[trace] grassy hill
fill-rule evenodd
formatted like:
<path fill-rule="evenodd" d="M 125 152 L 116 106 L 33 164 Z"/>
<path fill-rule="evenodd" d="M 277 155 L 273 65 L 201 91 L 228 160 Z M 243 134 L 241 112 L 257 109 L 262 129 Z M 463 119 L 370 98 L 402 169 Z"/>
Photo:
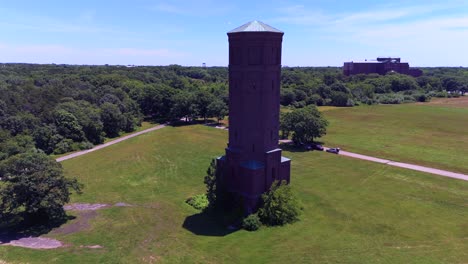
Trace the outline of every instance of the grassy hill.
<path fill-rule="evenodd" d="M 75 233 L 51 233 L 47 235 L 67 243 L 68 247 L 52 250 L 34 250 L 11 247 L 0 247 L 0 260 L 11 262 L 44 263 L 277 263 L 465 263 L 468 259 L 468 182 L 444 178 L 344 157 L 322 152 L 285 152 L 284 155 L 292 158 L 292 183 L 304 203 L 304 212 L 299 223 L 279 228 L 263 228 L 256 232 L 237 231 L 231 233 L 184 203 L 185 198 L 204 191 L 203 176 L 211 158 L 221 154 L 227 142 L 227 131 L 202 126 L 168 127 L 63 163 L 67 175 L 78 177 L 85 187 L 83 196 L 73 196 L 73 202 L 104 203 L 114 204 L 122 201 L 136 206 L 130 207 L 113 207 L 101 210 L 87 222 L 84 229 Z M 85 219 L 84 213 L 77 213 L 77 218 L 67 224 L 73 224 Z M 103 249 L 88 249 L 81 245 L 102 245 Z"/>

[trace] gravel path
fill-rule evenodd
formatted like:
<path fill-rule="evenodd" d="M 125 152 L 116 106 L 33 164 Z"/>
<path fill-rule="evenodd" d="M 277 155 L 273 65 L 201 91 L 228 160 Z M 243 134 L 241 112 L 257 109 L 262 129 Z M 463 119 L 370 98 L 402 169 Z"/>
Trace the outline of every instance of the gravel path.
<path fill-rule="evenodd" d="M 359 154 L 340 150 L 339 155 L 341 155 L 364 160 L 385 164 L 392 166 L 404 168 L 419 171 L 433 174 L 446 177 L 458 179 L 468 181 L 468 175 L 438 169 L 427 167 L 411 164 L 393 161 Z"/>
<path fill-rule="evenodd" d="M 123 141 L 143 134 L 164 128 L 166 125 L 162 124 L 164 125 L 159 125 L 151 128 L 122 137 L 94 147 L 90 149 L 77 152 L 58 158 L 55 160 L 58 162 L 64 161 L 73 158 L 101 149 L 112 145 Z"/>

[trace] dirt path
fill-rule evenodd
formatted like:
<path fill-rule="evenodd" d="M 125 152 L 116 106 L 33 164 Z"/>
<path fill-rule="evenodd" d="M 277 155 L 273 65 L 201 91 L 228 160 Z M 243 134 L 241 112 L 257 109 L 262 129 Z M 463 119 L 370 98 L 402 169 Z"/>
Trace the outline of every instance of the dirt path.
<path fill-rule="evenodd" d="M 359 154 L 345 151 L 340 151 L 339 154 L 340 155 L 346 156 L 359 159 L 385 164 L 392 166 L 409 169 L 428 173 L 435 174 L 441 176 L 452 178 L 468 181 L 468 175 L 438 169 L 427 167 L 411 164 L 393 161 Z"/>
<path fill-rule="evenodd" d="M 66 160 L 80 156 L 84 155 L 86 154 L 112 145 L 123 141 L 140 135 L 164 128 L 166 125 L 162 124 L 164 125 L 159 125 L 151 128 L 122 137 L 108 142 L 94 147 L 91 149 L 81 151 L 70 154 L 56 159 L 57 162 L 65 161 Z"/>

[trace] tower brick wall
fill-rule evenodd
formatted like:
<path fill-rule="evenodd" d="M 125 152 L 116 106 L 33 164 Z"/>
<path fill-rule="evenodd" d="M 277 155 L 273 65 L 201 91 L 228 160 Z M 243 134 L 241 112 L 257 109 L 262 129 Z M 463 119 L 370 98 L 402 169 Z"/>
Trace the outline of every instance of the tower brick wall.
<path fill-rule="evenodd" d="M 241 197 L 248 211 L 254 211 L 258 207 L 261 195 L 268 190 L 274 180 L 290 180 L 290 160 L 281 156 L 281 151 L 278 147 L 279 133 L 279 122 L 281 59 L 282 38 L 284 33 L 258 21 L 254 21 L 228 32 L 229 46 L 229 141 L 226 150 L 226 156 L 218 159 L 218 167 L 223 173 L 222 186 L 229 192 Z"/>

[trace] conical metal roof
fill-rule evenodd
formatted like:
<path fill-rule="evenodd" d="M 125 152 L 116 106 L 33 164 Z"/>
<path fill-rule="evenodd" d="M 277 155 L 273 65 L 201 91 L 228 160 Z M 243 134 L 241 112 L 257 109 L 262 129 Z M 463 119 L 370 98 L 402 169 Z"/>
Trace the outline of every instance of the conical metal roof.
<path fill-rule="evenodd" d="M 243 25 L 228 32 L 229 33 L 248 32 L 266 32 L 283 33 L 283 32 L 262 22 L 255 20 L 254 20 Z"/>

